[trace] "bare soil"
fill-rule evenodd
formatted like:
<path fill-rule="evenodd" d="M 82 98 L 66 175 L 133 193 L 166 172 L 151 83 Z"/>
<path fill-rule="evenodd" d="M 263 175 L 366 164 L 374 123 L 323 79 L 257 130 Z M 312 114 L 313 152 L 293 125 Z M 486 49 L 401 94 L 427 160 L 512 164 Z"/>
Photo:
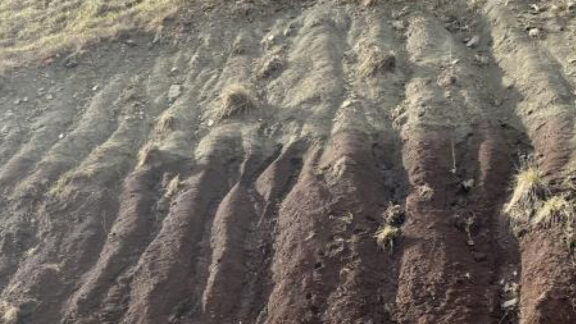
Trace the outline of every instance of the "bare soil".
<path fill-rule="evenodd" d="M 28 67 L 5 72 L 0 81 L 0 323 L 148 323 L 348 323 L 361 324 L 398 323 L 576 323 L 575 252 L 566 246 L 559 228 L 540 228 L 515 237 L 502 210 L 511 192 L 512 179 L 523 157 L 533 155 L 550 183 L 573 177 L 576 167 L 574 124 L 576 93 L 576 10 L 563 1 L 451 1 L 243 1 L 208 7 L 169 22 L 163 35 L 132 32 L 72 54 L 60 55 Z M 383 246 L 374 235 L 388 223 L 387 212 L 392 205 L 401 206 L 400 235 Z"/>

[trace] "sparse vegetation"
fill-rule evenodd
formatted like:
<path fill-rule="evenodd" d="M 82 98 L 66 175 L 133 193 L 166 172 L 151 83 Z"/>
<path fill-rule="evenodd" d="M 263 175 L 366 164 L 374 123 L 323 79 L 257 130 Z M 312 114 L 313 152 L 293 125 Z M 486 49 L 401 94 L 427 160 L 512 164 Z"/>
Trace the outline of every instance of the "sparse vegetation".
<path fill-rule="evenodd" d="M 221 121 L 238 115 L 247 113 L 257 107 L 255 98 L 247 88 L 240 84 L 235 83 L 229 86 L 224 90 L 221 96 L 221 106 L 216 115 L 216 120 Z"/>
<path fill-rule="evenodd" d="M 511 198 L 504 208 L 504 212 L 509 215 L 513 223 L 526 223 L 530 220 L 545 198 L 548 190 L 547 185 L 544 180 L 541 173 L 533 162 L 524 162 L 514 180 L 514 190 Z"/>
<path fill-rule="evenodd" d="M 405 216 L 405 212 L 404 208 L 400 205 L 390 203 L 388 207 L 384 213 L 384 217 L 387 224 L 398 227 L 399 226 L 404 222 Z"/>
<path fill-rule="evenodd" d="M 552 190 L 552 185 L 544 180 L 541 173 L 533 162 L 526 162 L 515 177 L 514 186 L 514 190 L 511 199 L 505 207 L 504 211 L 510 218 L 516 234 L 521 236 L 523 232 L 539 228 L 549 228 L 553 226 L 559 226 L 563 233 L 563 238 L 570 249 L 572 249 L 575 241 L 574 230 L 576 219 L 576 205 L 572 196 L 570 196 L 571 188 L 564 183 L 554 190 Z"/>
<path fill-rule="evenodd" d="M 149 0 L 139 1 L 115 0 L 108 1 L 100 0 L 83 1 L 79 0 L 57 1 L 33 0 L 22 1 L 18 0 L 7 0 L 0 3 L 0 64 L 22 64 L 21 60 L 42 59 L 62 50 L 80 50 L 86 43 L 106 37 L 113 37 L 121 32 L 135 27 L 156 28 L 164 18 L 175 13 L 181 2 L 180 0 Z"/>
<path fill-rule="evenodd" d="M 176 122 L 176 116 L 170 111 L 168 111 L 157 118 L 157 129 L 160 134 L 165 134 L 174 129 Z"/>
<path fill-rule="evenodd" d="M 561 196 L 554 196 L 543 202 L 542 206 L 538 210 L 535 216 L 532 220 L 532 224 L 537 225 L 542 224 L 548 226 L 554 223 L 564 222 L 565 223 L 571 222 L 574 218 L 574 203 Z"/>

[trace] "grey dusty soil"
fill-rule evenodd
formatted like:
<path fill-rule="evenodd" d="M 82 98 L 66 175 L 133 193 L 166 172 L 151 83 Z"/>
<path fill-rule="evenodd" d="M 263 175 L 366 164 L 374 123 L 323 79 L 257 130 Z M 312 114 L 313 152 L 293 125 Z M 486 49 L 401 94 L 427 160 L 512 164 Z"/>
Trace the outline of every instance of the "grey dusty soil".
<path fill-rule="evenodd" d="M 501 211 L 508 198 L 520 157 L 534 155 L 547 178 L 552 181 L 571 176 L 576 168 L 574 128 L 576 72 L 576 9 L 552 10 L 551 4 L 567 1 L 532 1 L 549 10 L 535 10 L 528 1 L 378 1 L 300 1 L 238 2 L 205 8 L 184 18 L 168 21 L 163 36 L 134 32 L 97 44 L 71 56 L 61 55 L 29 67 L 7 71 L 0 78 L 0 322 L 35 324 L 64 323 L 202 323 L 344 323 L 367 324 L 392 323 L 576 323 L 576 275 L 574 258 L 555 228 L 533 230 L 517 239 Z M 386 211 L 396 204 L 404 210 L 396 239 L 379 244 L 374 234 L 387 224 Z"/>

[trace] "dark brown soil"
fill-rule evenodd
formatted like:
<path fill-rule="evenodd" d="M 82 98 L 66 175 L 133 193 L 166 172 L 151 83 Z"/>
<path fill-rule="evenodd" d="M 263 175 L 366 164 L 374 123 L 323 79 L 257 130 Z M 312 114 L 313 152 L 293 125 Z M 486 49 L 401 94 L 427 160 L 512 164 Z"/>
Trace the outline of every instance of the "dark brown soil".
<path fill-rule="evenodd" d="M 359 3 L 326 1 L 253 3 L 245 1 L 213 8 L 170 22 L 170 36 L 153 43 L 154 35 L 131 33 L 78 53 L 78 66 L 68 66 L 62 55 L 48 65 L 13 70 L 0 78 L 0 323 L 148 323 L 344 323 L 357 324 L 404 323 L 576 323 L 575 253 L 562 241 L 562 228 L 538 228 L 516 238 L 502 209 L 513 188 L 513 177 L 523 156 L 533 155 L 550 183 L 570 177 L 576 170 L 574 119 L 576 76 L 576 9 L 551 10 L 555 0 L 541 3 L 549 9 L 535 14 L 527 1 L 366 1 Z M 387 225 L 386 211 L 395 204 L 401 206 L 400 235 L 387 245 L 378 244 L 377 231 Z M 538 37 L 529 36 L 531 28 L 539 28 Z"/>

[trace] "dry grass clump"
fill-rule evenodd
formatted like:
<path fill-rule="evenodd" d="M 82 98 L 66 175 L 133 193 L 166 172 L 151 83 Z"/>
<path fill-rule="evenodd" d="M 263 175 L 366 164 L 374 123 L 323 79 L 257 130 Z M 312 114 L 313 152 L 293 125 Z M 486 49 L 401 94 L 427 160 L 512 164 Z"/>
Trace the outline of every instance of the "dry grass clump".
<path fill-rule="evenodd" d="M 391 253 L 392 252 L 395 239 L 401 235 L 401 230 L 397 227 L 389 225 L 385 225 L 378 230 L 374 235 L 379 246 L 384 249 L 389 248 Z"/>
<path fill-rule="evenodd" d="M 138 153 L 137 159 L 138 159 L 137 167 L 141 167 L 151 162 L 154 155 L 158 152 L 158 148 L 154 145 L 149 143 L 144 146 Z"/>
<path fill-rule="evenodd" d="M 520 169 L 515 178 L 514 185 L 514 190 L 509 202 L 505 205 L 504 212 L 510 217 L 515 233 L 519 236 L 526 232 L 531 230 L 555 227 L 561 229 L 563 238 L 571 250 L 574 246 L 575 240 L 574 230 L 576 223 L 576 204 L 570 187 L 565 184 L 559 186 L 553 190 L 551 184 L 544 180 L 542 174 L 533 162 L 526 162 Z"/>
<path fill-rule="evenodd" d="M 505 206 L 504 213 L 508 215 L 514 223 L 528 223 L 542 203 L 548 194 L 549 189 L 547 184 L 544 180 L 541 173 L 533 162 L 526 162 L 520 169 L 514 180 L 514 188 L 512 196 L 510 200 Z"/>
<path fill-rule="evenodd" d="M 378 245 L 379 246 L 384 249 L 389 248 L 391 253 L 392 253 L 394 242 L 401 235 L 401 231 L 400 226 L 404 223 L 405 217 L 405 212 L 404 208 L 400 205 L 390 203 L 388 207 L 383 214 L 385 225 L 381 226 L 376 232 L 374 236 Z"/>
<path fill-rule="evenodd" d="M 0 309 L 1 317 L 3 321 L 3 323 L 16 323 L 18 319 L 19 312 L 20 312 L 19 308 L 5 301 L 1 301 L 3 302 L 0 302 Z"/>
<path fill-rule="evenodd" d="M 173 130 L 174 130 L 176 123 L 176 116 L 171 112 L 166 112 L 157 118 L 157 129 L 160 134 L 165 134 Z"/>
<path fill-rule="evenodd" d="M 166 198 L 170 198 L 174 196 L 179 190 L 181 186 L 180 176 L 176 175 L 169 181 L 166 187 L 165 192 L 165 196 Z"/>
<path fill-rule="evenodd" d="M 404 222 L 405 216 L 405 212 L 404 208 L 400 205 L 395 205 L 397 204 L 390 203 L 388 207 L 384 213 L 385 220 L 387 224 L 398 227 L 399 226 Z"/>
<path fill-rule="evenodd" d="M 394 52 L 383 52 L 380 48 L 376 46 L 372 46 L 361 53 L 361 61 L 360 65 L 358 69 L 358 73 L 363 77 L 369 77 L 374 76 L 378 73 L 385 72 L 390 72 L 395 68 L 396 64 L 396 57 Z"/>
<path fill-rule="evenodd" d="M 217 112 L 215 117 L 217 121 L 221 121 L 227 119 L 240 115 L 245 114 L 257 108 L 256 100 L 252 94 L 247 88 L 240 84 L 232 84 L 225 89 L 221 95 L 221 104 Z"/>
<path fill-rule="evenodd" d="M 544 225 L 549 226 L 553 224 L 560 223 L 572 223 L 575 217 L 574 212 L 574 203 L 562 196 L 554 196 L 543 202 L 541 206 L 536 213 L 530 222 L 534 225 Z"/>

